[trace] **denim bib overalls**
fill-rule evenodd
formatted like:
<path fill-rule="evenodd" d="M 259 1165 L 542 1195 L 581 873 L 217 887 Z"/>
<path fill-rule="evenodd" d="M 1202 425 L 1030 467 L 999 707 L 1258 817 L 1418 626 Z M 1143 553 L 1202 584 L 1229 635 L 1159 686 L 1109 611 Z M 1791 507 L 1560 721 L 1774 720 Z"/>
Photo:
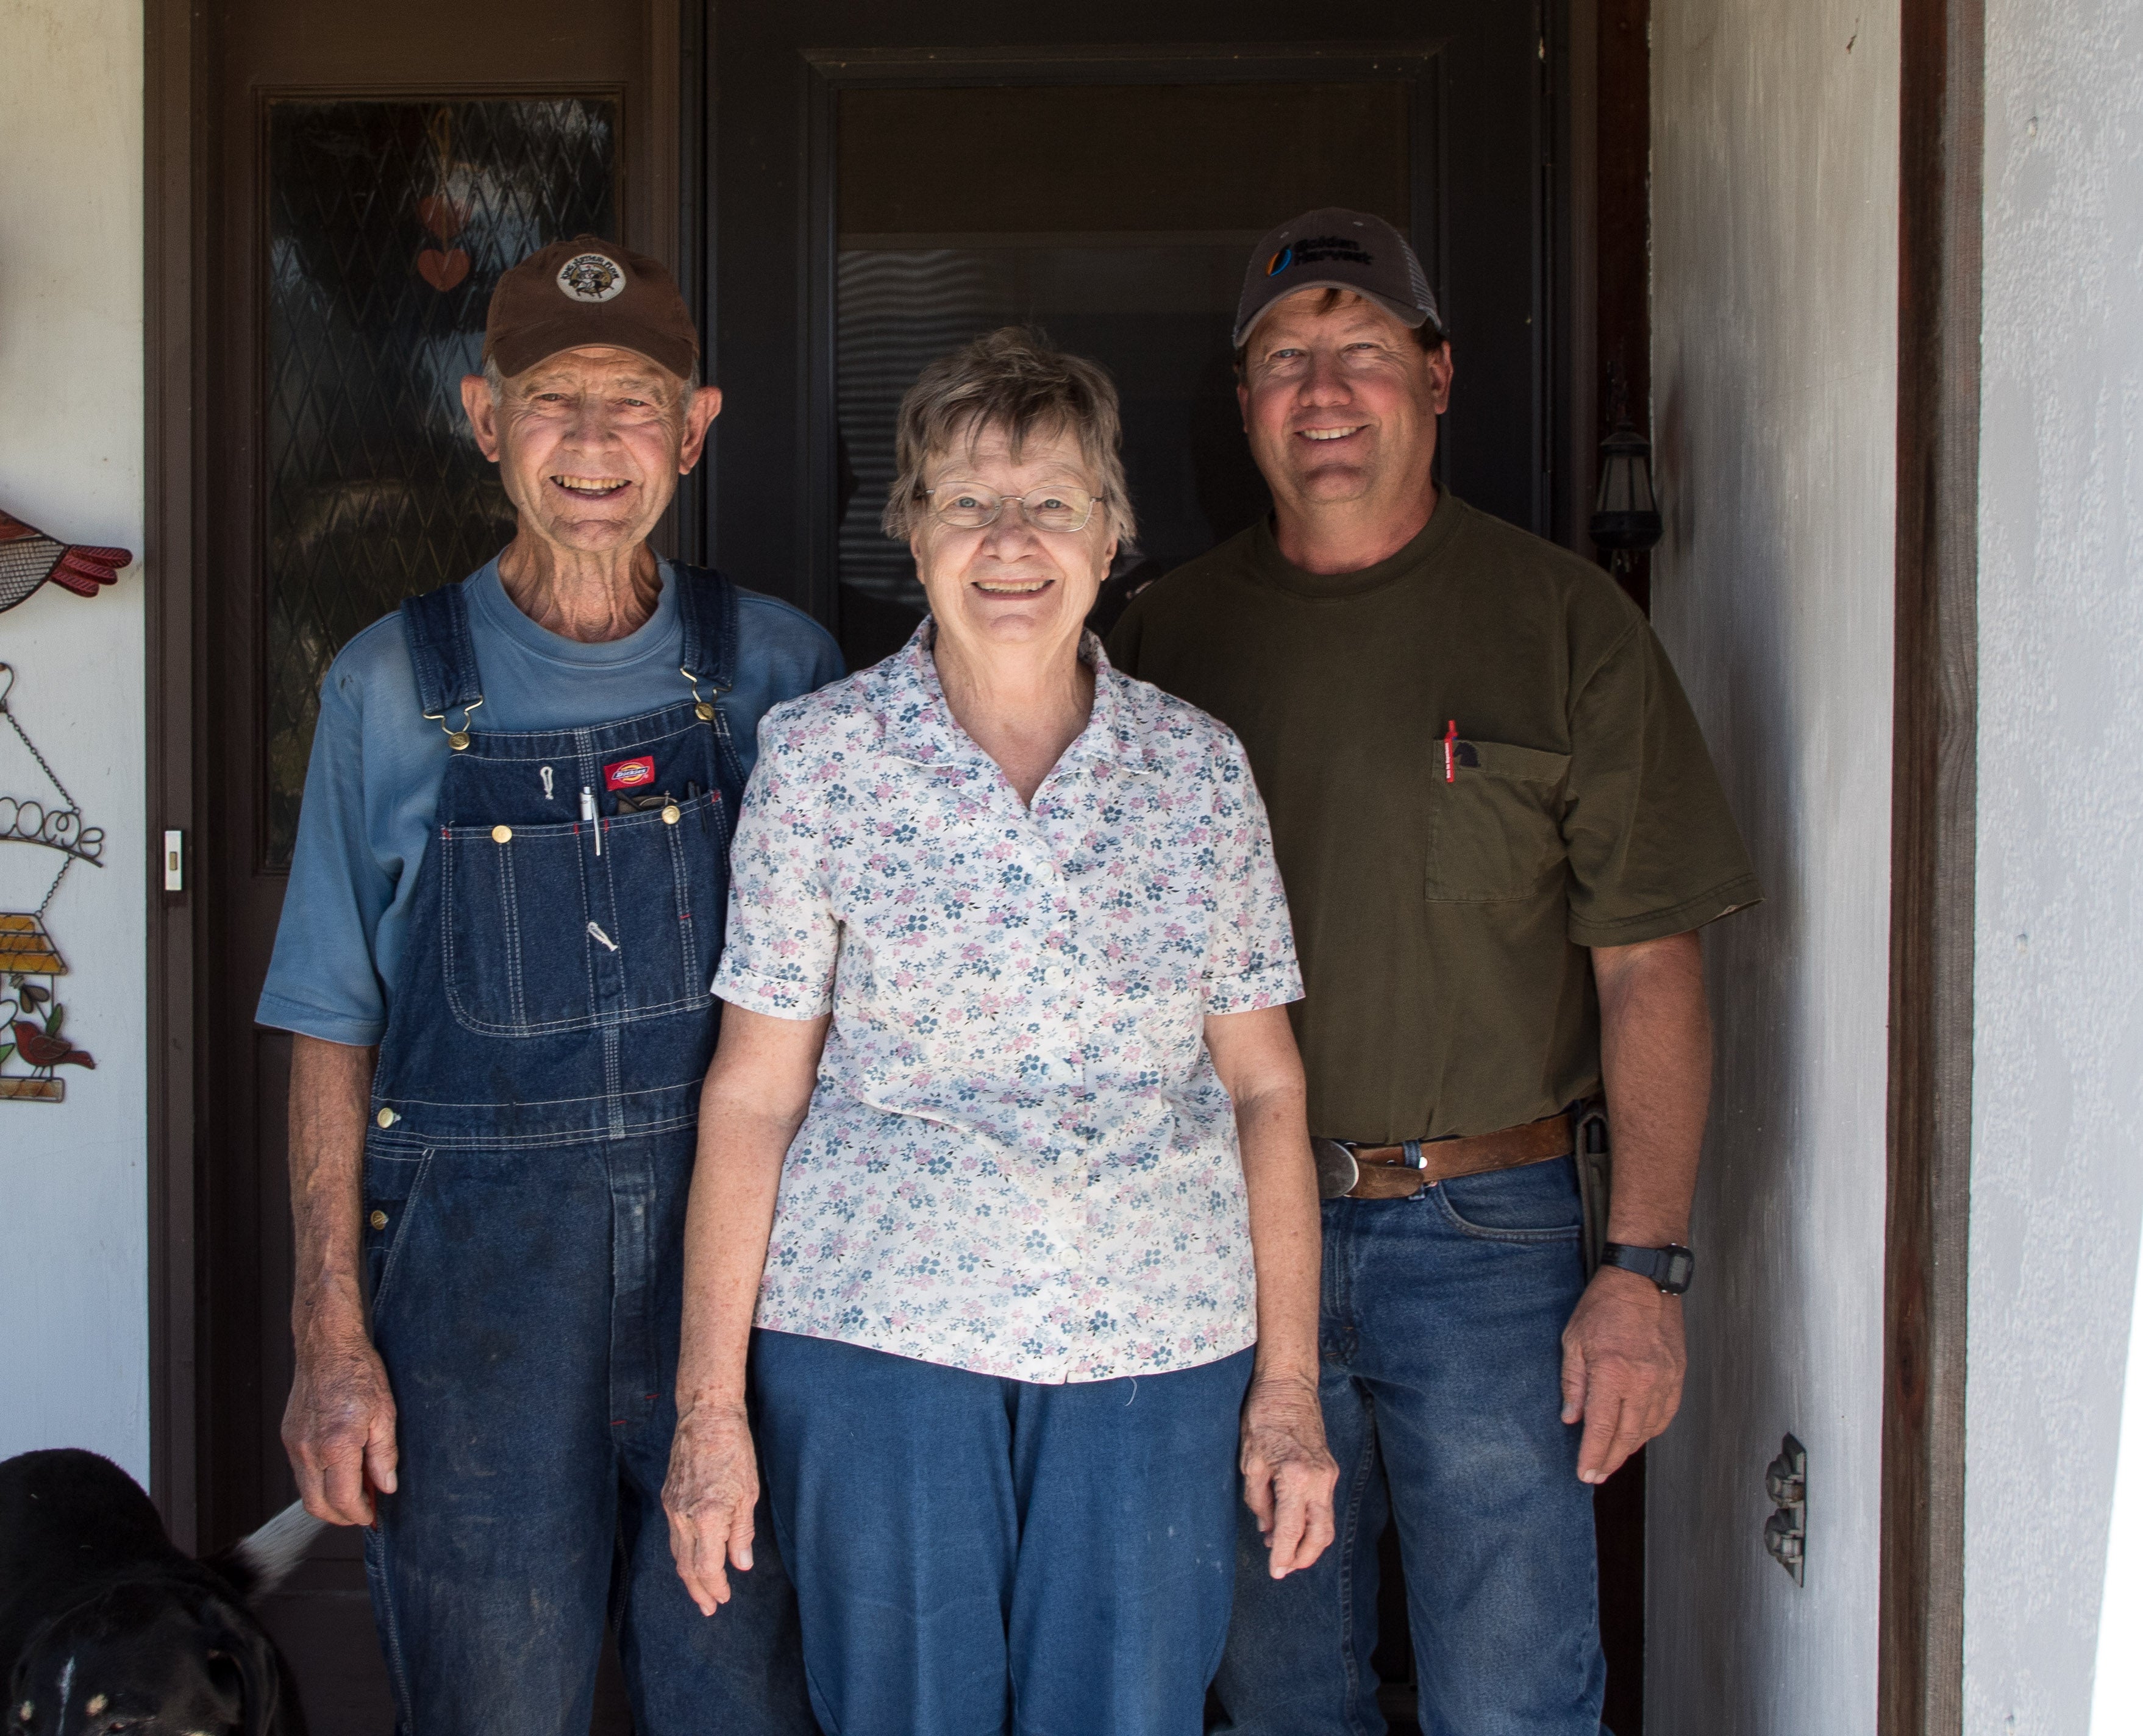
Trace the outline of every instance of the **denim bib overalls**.
<path fill-rule="evenodd" d="M 614 1620 L 639 1733 L 809 1733 L 793 1596 L 762 1517 L 750 1574 L 731 1575 L 732 1601 L 703 1619 L 674 1572 L 660 1498 L 674 1427 L 685 1208 L 694 1157 L 697 1101 L 718 1022 L 710 986 L 722 943 L 730 835 L 744 779 L 722 702 L 738 654 L 736 594 L 718 574 L 674 566 L 684 651 L 674 702 L 639 716 L 567 730 L 508 733 L 482 730 L 482 685 L 460 585 L 406 601 L 403 611 L 423 711 L 445 730 L 451 750 L 411 907 L 408 942 L 379 1057 L 364 1164 L 366 1261 L 374 1337 L 398 1403 L 398 1492 L 384 1498 L 366 1548 L 369 1581 L 403 1736 L 586 1736 L 606 1614 Z"/>

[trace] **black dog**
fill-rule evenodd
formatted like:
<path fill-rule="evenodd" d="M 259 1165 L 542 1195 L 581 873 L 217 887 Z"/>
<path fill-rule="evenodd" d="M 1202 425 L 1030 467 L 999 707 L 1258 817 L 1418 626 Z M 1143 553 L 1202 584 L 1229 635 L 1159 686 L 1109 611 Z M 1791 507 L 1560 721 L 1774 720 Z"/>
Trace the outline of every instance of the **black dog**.
<path fill-rule="evenodd" d="M 87 1451 L 30 1452 L 0 1463 L 0 1661 L 12 1664 L 9 1698 L 0 1722 L 3 1736 L 305 1736 L 299 1701 L 277 1648 L 246 1606 L 294 1568 L 322 1526 L 294 1506 L 223 1554 L 197 1561 L 173 1547 L 146 1493 L 119 1466 Z"/>

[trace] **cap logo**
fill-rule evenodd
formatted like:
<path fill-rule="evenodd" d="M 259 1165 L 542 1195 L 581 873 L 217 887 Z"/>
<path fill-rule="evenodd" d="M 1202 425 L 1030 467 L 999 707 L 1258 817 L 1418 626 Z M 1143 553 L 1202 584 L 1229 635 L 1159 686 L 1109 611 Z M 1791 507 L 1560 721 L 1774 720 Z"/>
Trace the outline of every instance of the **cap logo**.
<path fill-rule="evenodd" d="M 582 303 L 606 303 L 621 293 L 626 286 L 626 274 L 622 267 L 609 257 L 597 253 L 582 253 L 567 261 L 557 274 L 557 285 L 567 297 Z"/>
<path fill-rule="evenodd" d="M 1373 256 L 1353 238 L 1336 236 L 1305 237 L 1295 242 L 1281 257 L 1289 264 L 1309 265 L 1333 260 L 1363 265 L 1373 265 Z M 1278 264 L 1269 269 L 1269 275 L 1287 268 L 1285 264 Z"/>
<path fill-rule="evenodd" d="M 1294 261 L 1294 249 L 1290 245 L 1274 255 L 1269 261 L 1265 274 L 1269 277 L 1279 274 L 1287 269 Z"/>

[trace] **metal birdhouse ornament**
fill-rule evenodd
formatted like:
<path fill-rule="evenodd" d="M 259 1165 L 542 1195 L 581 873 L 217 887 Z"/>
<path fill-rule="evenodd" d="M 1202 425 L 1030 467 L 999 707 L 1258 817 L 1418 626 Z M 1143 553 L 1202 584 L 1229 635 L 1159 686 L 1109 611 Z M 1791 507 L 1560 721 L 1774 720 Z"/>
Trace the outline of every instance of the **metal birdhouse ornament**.
<path fill-rule="evenodd" d="M 19 746 L 0 772 L 0 843 L 30 845 L 55 853 L 61 859 L 34 912 L 0 912 L 0 1101 L 63 1102 L 67 1084 L 57 1074 L 62 1066 L 94 1070 L 94 1056 L 75 1045 L 66 1030 L 67 1007 L 57 999 L 57 979 L 69 970 L 45 925 L 45 917 L 62 881 L 77 861 L 100 868 L 106 837 L 101 828 L 85 826 L 79 807 L 31 738 L 9 703 L 17 675 L 12 666 L 0 662 L 0 711 L 13 736 L 0 735 L 0 747 Z"/>

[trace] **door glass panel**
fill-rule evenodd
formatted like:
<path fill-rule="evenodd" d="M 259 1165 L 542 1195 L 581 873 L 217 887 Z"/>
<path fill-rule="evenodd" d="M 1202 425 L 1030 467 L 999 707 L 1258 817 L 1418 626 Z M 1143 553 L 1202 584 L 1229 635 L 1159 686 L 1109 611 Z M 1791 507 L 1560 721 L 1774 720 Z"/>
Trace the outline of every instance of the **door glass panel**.
<path fill-rule="evenodd" d="M 323 675 L 344 642 L 406 597 L 467 575 L 511 539 L 513 512 L 468 431 L 458 393 L 462 376 L 478 368 L 488 296 L 502 271 L 541 245 L 579 233 L 617 234 L 620 119 L 615 98 L 560 96 L 481 101 L 277 101 L 269 106 L 266 403 L 264 406 L 267 529 L 264 660 L 266 865 L 288 867 Z"/>
<path fill-rule="evenodd" d="M 1330 204 L 1370 210 L 1409 230 L 1413 215 L 1408 89 L 1396 82 L 848 90 L 839 96 L 836 325 L 843 637 L 853 660 L 893 650 L 919 614 L 923 596 L 906 547 L 883 537 L 878 523 L 894 472 L 893 429 L 898 399 L 925 364 L 977 334 L 1011 322 L 1038 324 L 1057 345 L 1106 365 L 1123 396 L 1125 453 L 1141 547 L 1121 556 L 1104 606 L 1250 523 L 1269 502 L 1245 447 L 1234 399 L 1230 331 L 1249 250 L 1266 230 L 1301 209 Z"/>

